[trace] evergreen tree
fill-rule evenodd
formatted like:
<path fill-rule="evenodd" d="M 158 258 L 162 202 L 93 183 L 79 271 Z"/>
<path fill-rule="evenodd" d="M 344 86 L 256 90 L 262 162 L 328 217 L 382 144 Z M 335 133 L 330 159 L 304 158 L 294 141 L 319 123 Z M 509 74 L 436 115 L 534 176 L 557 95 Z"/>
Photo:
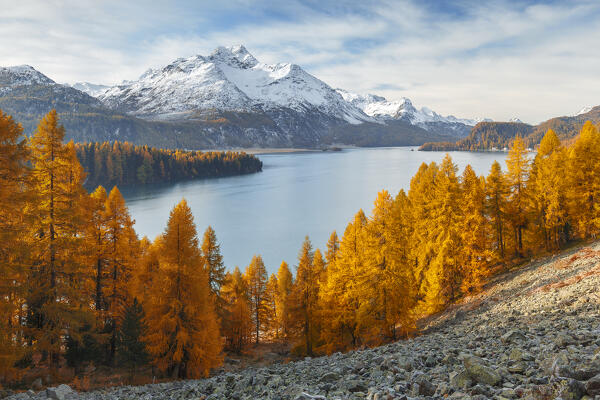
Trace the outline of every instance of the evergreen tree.
<path fill-rule="evenodd" d="M 127 306 L 124 314 L 122 324 L 119 331 L 118 342 L 118 353 L 120 364 L 129 368 L 132 376 L 134 376 L 137 368 L 146 364 L 148 361 L 145 344 L 142 339 L 146 334 L 146 327 L 144 323 L 144 313 L 141 305 L 138 303 L 137 298 L 134 298 L 132 303 Z"/>
<path fill-rule="evenodd" d="M 225 281 L 225 267 L 221 253 L 220 246 L 217 241 L 216 234 L 212 227 L 209 226 L 205 231 L 201 248 L 205 266 L 208 268 L 209 278 L 209 282 L 213 296 L 215 297 L 215 301 L 217 312 L 221 317 L 220 310 L 224 309 L 225 304 L 221 294 L 221 288 Z"/>

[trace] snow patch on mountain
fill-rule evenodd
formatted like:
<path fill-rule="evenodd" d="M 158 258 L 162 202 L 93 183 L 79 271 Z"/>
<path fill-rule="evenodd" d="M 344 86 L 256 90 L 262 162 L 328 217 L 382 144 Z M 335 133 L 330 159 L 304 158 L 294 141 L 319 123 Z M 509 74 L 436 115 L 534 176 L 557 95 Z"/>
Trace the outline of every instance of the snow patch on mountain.
<path fill-rule="evenodd" d="M 55 83 L 54 81 L 38 71 L 30 65 L 18 65 L 20 66 L 0 67 L 0 86 L 15 86 L 39 84 L 44 85 L 50 85 Z"/>
<path fill-rule="evenodd" d="M 349 92 L 338 88 L 336 92 L 340 93 L 345 100 L 361 110 L 368 115 L 376 118 L 391 119 L 403 119 L 408 120 L 411 124 L 420 126 L 430 123 L 458 123 L 470 126 L 473 126 L 482 121 L 481 119 L 463 119 L 452 116 L 443 116 L 426 107 L 417 109 L 408 98 L 403 97 L 399 100 L 394 100 L 390 101 L 383 97 L 371 94 L 363 95 Z"/>
<path fill-rule="evenodd" d="M 588 113 L 589 112 L 595 107 L 591 106 L 585 106 L 587 107 L 583 107 L 577 114 L 574 115 L 576 116 Z"/>
<path fill-rule="evenodd" d="M 137 81 L 125 83 L 109 89 L 99 95 L 100 99 L 112 107 L 122 108 L 137 115 L 170 115 L 208 109 L 214 109 L 230 111 L 247 111 L 282 108 L 289 108 L 300 112 L 315 109 L 333 117 L 355 124 L 374 120 L 349 104 L 335 91 L 322 81 L 307 73 L 298 65 L 286 63 L 280 64 L 269 64 L 261 63 L 248 52 L 243 45 L 230 47 L 219 47 L 207 57 L 199 55 L 178 59 L 164 68 L 147 70 Z"/>
<path fill-rule="evenodd" d="M 77 82 L 73 84 L 66 84 L 69 86 L 76 89 L 88 94 L 93 97 L 98 97 L 111 87 L 107 85 L 95 84 L 87 82 Z"/>

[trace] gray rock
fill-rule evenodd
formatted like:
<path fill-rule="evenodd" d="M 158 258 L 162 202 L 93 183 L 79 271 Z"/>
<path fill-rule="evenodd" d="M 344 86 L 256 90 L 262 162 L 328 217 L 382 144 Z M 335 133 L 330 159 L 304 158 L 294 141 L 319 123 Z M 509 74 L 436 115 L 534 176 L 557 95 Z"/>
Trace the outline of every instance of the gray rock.
<path fill-rule="evenodd" d="M 353 393 L 358 392 L 364 392 L 367 390 L 367 386 L 362 382 L 358 380 L 351 380 L 346 382 L 345 386 L 348 391 Z"/>
<path fill-rule="evenodd" d="M 570 379 L 565 381 L 560 382 L 558 393 L 559 397 L 564 400 L 580 400 L 586 391 L 584 384 L 574 379 Z"/>
<path fill-rule="evenodd" d="M 302 393 L 295 397 L 295 400 L 326 400 L 326 397 L 321 395 L 312 395 L 302 392 L 304 393 Z"/>
<path fill-rule="evenodd" d="M 600 373 L 589 380 L 588 380 L 585 386 L 586 391 L 588 395 L 593 396 L 600 395 Z"/>
<path fill-rule="evenodd" d="M 486 384 L 492 386 L 499 384 L 502 380 L 501 376 L 493 369 L 485 365 L 482 359 L 478 357 L 474 356 L 466 356 L 463 360 L 464 367 L 469 375 L 473 381 L 480 383 Z"/>
<path fill-rule="evenodd" d="M 65 384 L 62 384 L 57 387 L 54 387 L 46 389 L 46 393 L 48 397 L 48 398 L 56 400 L 63 400 L 67 397 L 66 396 L 74 392 L 71 388 L 71 387 Z"/>
<path fill-rule="evenodd" d="M 320 377 L 318 381 L 322 383 L 332 383 L 337 382 L 340 378 L 339 374 L 333 372 L 329 372 Z"/>
<path fill-rule="evenodd" d="M 462 389 L 466 389 L 472 385 L 472 381 L 470 376 L 468 372 L 464 369 L 458 371 L 450 372 L 449 379 L 451 385 L 457 388 Z"/>
<path fill-rule="evenodd" d="M 501 337 L 502 342 L 507 343 L 514 343 L 518 341 L 521 341 L 526 339 L 526 337 L 521 331 L 517 330 L 511 330 L 505 334 Z"/>

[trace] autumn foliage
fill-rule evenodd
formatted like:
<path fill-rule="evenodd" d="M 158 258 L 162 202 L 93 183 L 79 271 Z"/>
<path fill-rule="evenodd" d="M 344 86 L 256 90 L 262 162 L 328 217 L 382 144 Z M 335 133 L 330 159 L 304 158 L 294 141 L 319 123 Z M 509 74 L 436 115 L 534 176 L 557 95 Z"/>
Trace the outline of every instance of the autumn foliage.
<path fill-rule="evenodd" d="M 111 366 L 122 364 L 133 371 L 147 363 L 161 377 L 190 378 L 205 376 L 223 361 L 223 350 L 240 353 L 249 346 L 266 341 L 290 342 L 294 354 L 305 355 L 329 353 L 396 340 L 414 332 L 417 318 L 441 310 L 449 304 L 481 290 L 496 266 L 563 247 L 571 241 L 595 238 L 600 231 L 600 134 L 597 127 L 587 122 L 572 146 L 565 148 L 553 131 L 548 131 L 535 155 L 528 152 L 520 136 L 511 143 L 506 171 L 496 162 L 486 177 L 477 175 L 469 165 L 461 173 L 448 154 L 441 163 L 422 164 L 412 179 L 409 190 L 393 195 L 384 190 L 378 194 L 370 215 L 359 209 L 340 237 L 334 231 L 322 252 L 306 237 L 292 266 L 283 261 L 276 273 L 269 275 L 261 255 L 255 255 L 243 272 L 237 267 L 227 273 L 215 231 L 209 226 L 200 240 L 190 207 L 183 199 L 171 212 L 165 231 L 153 240 L 137 237 L 125 202 L 117 186 L 107 192 L 101 185 L 90 194 L 83 187 L 86 177 L 73 143 L 63 143 L 64 132 L 54 111 L 46 116 L 30 139 L 23 136 L 22 128 L 10 117 L 0 112 L 0 337 L 0 384 L 15 378 L 20 370 L 38 364 L 54 370 L 65 362 L 77 370 L 89 363 Z"/>

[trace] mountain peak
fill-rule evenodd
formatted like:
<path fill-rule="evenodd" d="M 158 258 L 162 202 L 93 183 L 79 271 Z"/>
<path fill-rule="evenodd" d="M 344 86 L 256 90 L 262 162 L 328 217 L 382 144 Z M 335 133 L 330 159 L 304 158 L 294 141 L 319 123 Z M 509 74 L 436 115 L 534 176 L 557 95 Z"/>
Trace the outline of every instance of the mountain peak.
<path fill-rule="evenodd" d="M 0 67 L 0 86 L 15 86 L 35 84 L 44 84 L 42 85 L 54 84 L 55 82 L 29 65 L 17 65 L 19 66 Z"/>
<path fill-rule="evenodd" d="M 235 45 L 226 47 L 222 46 L 217 47 L 208 57 L 210 61 L 217 62 L 221 62 L 232 66 L 246 68 L 252 68 L 258 64 L 258 60 L 251 54 L 248 51 L 243 45 Z"/>
<path fill-rule="evenodd" d="M 579 115 L 585 114 L 591 111 L 594 108 L 591 106 L 585 106 L 587 107 L 583 107 L 577 114 L 575 114 L 576 116 Z"/>

